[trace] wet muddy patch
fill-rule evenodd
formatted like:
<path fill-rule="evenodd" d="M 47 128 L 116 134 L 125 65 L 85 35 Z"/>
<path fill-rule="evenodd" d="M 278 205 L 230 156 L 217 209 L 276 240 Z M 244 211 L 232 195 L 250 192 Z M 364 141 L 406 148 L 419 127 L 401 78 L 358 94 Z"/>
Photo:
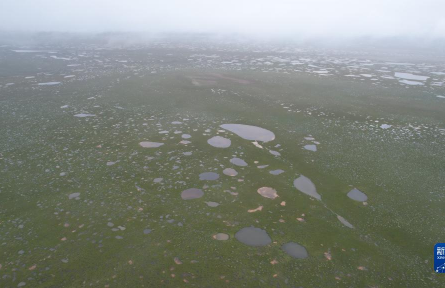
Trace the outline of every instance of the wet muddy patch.
<path fill-rule="evenodd" d="M 204 193 L 201 189 L 193 188 L 189 188 L 191 189 L 187 189 L 183 191 L 182 190 L 181 197 L 184 200 L 190 200 L 200 198 L 204 195 Z"/>
<path fill-rule="evenodd" d="M 223 241 L 225 241 L 229 239 L 229 235 L 224 233 L 218 233 L 214 235 L 213 234 L 213 238 L 216 240 Z"/>
<path fill-rule="evenodd" d="M 315 152 L 317 151 L 317 146 L 312 144 L 308 144 L 310 145 L 306 145 L 305 144 L 304 149 Z"/>
<path fill-rule="evenodd" d="M 266 198 L 273 199 L 279 197 L 276 190 L 270 187 L 262 187 L 257 190 L 257 193 Z"/>
<path fill-rule="evenodd" d="M 219 174 L 212 172 L 204 172 L 206 173 L 202 173 L 199 175 L 199 179 L 201 180 L 205 180 L 210 181 L 217 180 L 219 178 Z"/>
<path fill-rule="evenodd" d="M 208 144 L 209 144 L 214 147 L 219 148 L 226 148 L 230 147 L 231 143 L 231 140 L 220 136 L 215 136 L 207 140 Z"/>
<path fill-rule="evenodd" d="M 76 192 L 77 193 L 73 193 L 69 194 L 68 198 L 70 199 L 74 199 L 78 200 L 80 196 L 80 193 Z"/>
<path fill-rule="evenodd" d="M 279 175 L 285 172 L 283 171 L 285 170 L 278 169 L 277 170 L 273 170 L 269 172 L 270 174 L 275 175 Z"/>
<path fill-rule="evenodd" d="M 318 200 L 321 200 L 321 196 L 317 193 L 316 188 L 312 181 L 308 178 L 302 175 L 300 177 L 294 180 L 294 187 L 296 188 L 303 193 L 312 197 Z"/>
<path fill-rule="evenodd" d="M 97 116 L 95 114 L 81 113 L 79 114 L 75 114 L 74 117 L 82 118 L 89 117 L 93 117 Z"/>
<path fill-rule="evenodd" d="M 210 207 L 218 207 L 220 204 L 216 202 L 210 202 L 212 201 L 208 202 L 204 202 Z"/>
<path fill-rule="evenodd" d="M 270 237 L 265 230 L 259 228 L 253 227 L 247 227 L 240 230 L 235 234 L 235 238 L 242 243 L 251 246 L 259 247 L 260 246 L 265 246 L 271 243 L 272 241 Z"/>
<path fill-rule="evenodd" d="M 229 161 L 233 164 L 237 166 L 243 167 L 248 165 L 243 159 L 237 158 L 233 158 Z"/>
<path fill-rule="evenodd" d="M 345 226 L 352 229 L 355 227 L 350 223 L 343 217 L 339 215 L 337 215 L 337 219 Z"/>
<path fill-rule="evenodd" d="M 287 243 L 282 246 L 282 250 L 287 254 L 292 257 L 298 259 L 303 259 L 308 257 L 308 253 L 306 249 L 306 248 L 299 244 L 294 242 L 291 242 Z"/>
<path fill-rule="evenodd" d="M 361 202 L 367 201 L 368 198 L 366 194 L 355 188 L 348 192 L 349 193 L 347 195 L 350 199 Z"/>
<path fill-rule="evenodd" d="M 139 145 L 144 148 L 157 148 L 163 145 L 164 145 L 164 143 L 152 142 L 146 141 L 142 141 L 144 142 L 140 142 Z"/>
<path fill-rule="evenodd" d="M 275 139 L 275 134 L 272 132 L 266 129 L 260 127 L 248 125 L 240 124 L 222 124 L 224 125 L 220 125 L 220 127 L 233 133 L 237 135 L 246 140 L 257 141 L 267 142 L 271 141 Z"/>

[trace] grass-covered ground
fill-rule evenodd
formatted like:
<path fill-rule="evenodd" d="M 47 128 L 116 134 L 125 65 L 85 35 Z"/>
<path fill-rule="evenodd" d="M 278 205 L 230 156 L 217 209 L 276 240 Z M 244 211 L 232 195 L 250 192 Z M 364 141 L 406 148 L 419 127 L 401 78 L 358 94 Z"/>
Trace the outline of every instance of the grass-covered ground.
<path fill-rule="evenodd" d="M 181 287 L 439 287 L 445 283 L 432 269 L 433 244 L 443 241 L 444 227 L 442 223 L 445 183 L 445 100 L 431 96 L 433 92 L 445 95 L 444 88 L 407 87 L 386 79 L 376 82 L 342 77 L 347 71 L 327 77 L 297 71 L 286 73 L 241 67 L 233 69 L 194 64 L 182 50 L 169 51 L 174 55 L 158 56 L 161 50 L 145 51 L 91 52 L 87 61 L 77 54 L 71 62 L 25 54 L 17 55 L 5 50 L 1 59 L 11 67 L 0 71 L 0 199 L 0 287 Z M 227 123 L 254 125 L 272 131 L 277 137 L 260 148 L 219 126 Z M 250 226 L 264 229 L 274 241 L 265 247 L 249 247 L 233 237 L 240 229 Z M 322 199 L 318 201 L 298 191 L 292 184 L 301 174 L 311 179 Z M 280 248 L 287 242 L 297 242 L 308 250 L 309 258 L 293 259 Z M 231 139 L 230 148 L 213 148 L 206 140 L 217 135 Z M 205 196 L 192 200 L 181 200 L 180 193 L 187 188 L 201 188 Z M 355 186 L 369 197 L 365 203 L 353 201 L 345 195 Z M 280 196 L 273 201 L 256 193 L 259 187 L 273 187 Z M 201 181 L 198 174 L 215 171 L 221 177 L 214 181 Z M 164 142 L 160 148 L 142 148 L 140 141 Z M 249 166 L 239 167 L 229 162 L 234 156 L 245 160 Z M 229 241 L 219 241 L 212 237 L 216 232 L 229 234 Z M 225 168 L 234 168 L 239 174 L 233 178 L 222 173 Z M 62 81 L 57 86 L 37 86 L 37 82 Z M 343 216 L 354 228 L 347 228 L 337 218 Z M 316 152 L 303 149 L 309 144 L 318 146 Z M 268 172 L 278 169 L 286 171 L 278 176 Z M 88 113 L 96 116 L 81 118 L 73 115 Z M 79 199 L 68 199 L 72 193 L 80 193 Z M 115 59 L 132 59 L 128 62 L 116 64 Z M 218 207 L 207 206 L 208 201 L 220 203 Z M 268 150 L 278 151 L 282 156 L 274 156 Z M 191 135 L 191 139 L 182 139 L 182 133 Z M 262 205 L 262 211 L 247 212 Z M 23 80 L 32 74 L 36 79 Z M 76 78 L 63 78 L 73 73 Z M 81 66 L 66 66 L 78 62 Z"/>

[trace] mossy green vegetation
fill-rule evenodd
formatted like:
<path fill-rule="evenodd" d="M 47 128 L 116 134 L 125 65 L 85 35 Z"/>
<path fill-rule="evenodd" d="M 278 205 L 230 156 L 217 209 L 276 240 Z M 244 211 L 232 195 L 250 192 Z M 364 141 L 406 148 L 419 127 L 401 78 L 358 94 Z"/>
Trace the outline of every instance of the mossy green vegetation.
<path fill-rule="evenodd" d="M 61 65 L 62 60 L 15 54 L 5 49 L 1 52 L 13 69 L 1 72 L 0 105 L 0 287 L 15 287 L 22 282 L 28 287 L 252 287 L 440 287 L 445 282 L 432 271 L 432 247 L 445 236 L 442 222 L 445 181 L 445 101 L 430 96 L 433 88 L 403 86 L 385 79 L 378 82 L 344 77 L 346 64 L 339 65 L 338 74 L 329 77 L 295 71 L 250 69 L 249 65 L 233 68 L 197 64 L 195 52 L 177 48 L 161 50 L 88 50 L 74 61 L 82 66 Z M 231 123 L 251 125 L 273 131 L 276 139 L 253 143 L 221 127 Z M 236 233 L 247 227 L 256 227 L 266 232 L 271 241 L 264 246 L 248 246 L 235 239 Z M 321 199 L 299 192 L 293 182 L 302 175 L 312 182 Z M 292 242 L 305 257 L 295 258 L 285 253 L 282 246 Z M 366 202 L 351 200 L 346 194 L 355 188 L 367 194 Z M 184 200 L 180 193 L 193 188 L 203 191 L 201 198 Z M 37 78 L 30 82 L 22 77 L 23 71 L 31 71 Z M 230 57 L 261 57 L 256 54 L 234 53 Z M 36 83 L 59 81 L 59 85 L 40 86 Z M 241 167 L 231 162 L 235 157 L 245 161 Z M 219 140 L 220 148 L 207 142 L 214 137 Z M 304 149 L 305 145 L 315 145 L 317 151 Z M 445 94 L 443 88 L 434 88 L 435 93 Z M 124 65 L 114 59 L 128 59 Z M 61 80 L 67 74 L 77 76 Z M 74 117 L 83 113 L 90 117 Z M 385 130 L 382 124 L 392 125 Z M 221 59 L 229 56 L 221 52 Z"/>

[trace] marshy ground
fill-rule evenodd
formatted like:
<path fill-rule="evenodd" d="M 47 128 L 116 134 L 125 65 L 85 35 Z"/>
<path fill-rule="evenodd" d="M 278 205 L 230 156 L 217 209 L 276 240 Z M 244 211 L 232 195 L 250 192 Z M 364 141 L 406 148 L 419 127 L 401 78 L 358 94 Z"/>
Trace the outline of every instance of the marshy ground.
<path fill-rule="evenodd" d="M 445 62 L 413 58 L 409 55 L 372 55 L 349 52 L 304 50 L 287 47 L 262 47 L 168 43 L 161 42 L 141 47 L 121 48 L 93 45 L 38 47 L 2 46 L 0 54 L 0 287 L 437 287 L 444 285 L 444 279 L 433 272 L 432 254 L 434 243 L 444 241 L 445 161 Z"/>

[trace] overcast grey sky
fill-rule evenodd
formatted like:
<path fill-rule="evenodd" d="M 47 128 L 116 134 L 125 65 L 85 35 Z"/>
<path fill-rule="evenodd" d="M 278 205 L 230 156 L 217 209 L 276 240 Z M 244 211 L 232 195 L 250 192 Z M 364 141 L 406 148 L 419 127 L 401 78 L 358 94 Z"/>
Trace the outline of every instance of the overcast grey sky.
<path fill-rule="evenodd" d="M 118 31 L 179 32 L 247 33 L 256 36 L 337 37 L 364 36 L 426 36 L 436 38 L 445 38 L 445 0 L 293 0 L 0 0 L 0 30 L 41 31 L 66 31 L 89 32 Z"/>

